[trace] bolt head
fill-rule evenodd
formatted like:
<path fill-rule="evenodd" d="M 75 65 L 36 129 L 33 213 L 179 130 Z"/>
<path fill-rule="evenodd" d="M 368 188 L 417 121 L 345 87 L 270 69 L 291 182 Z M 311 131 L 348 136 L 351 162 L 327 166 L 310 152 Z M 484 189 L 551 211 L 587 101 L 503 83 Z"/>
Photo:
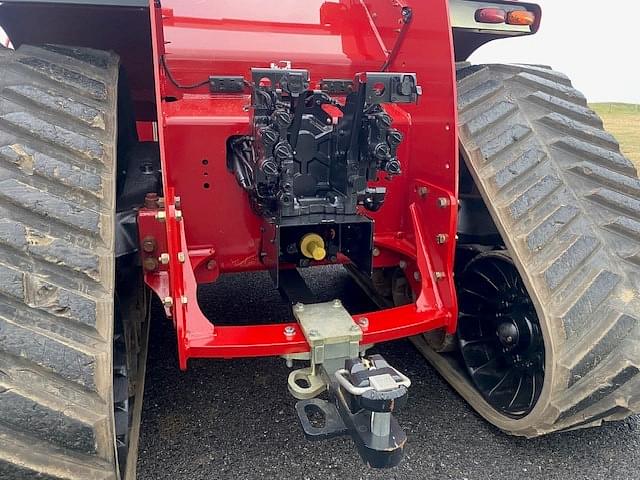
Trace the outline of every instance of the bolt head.
<path fill-rule="evenodd" d="M 421 280 L 421 276 L 419 271 L 415 271 L 413 275 L 416 282 L 420 282 Z"/>
<path fill-rule="evenodd" d="M 181 302 L 184 306 L 185 305 L 188 303 L 188 297 L 183 295 L 181 298 Z"/>
<path fill-rule="evenodd" d="M 216 268 L 217 264 L 215 260 L 209 260 L 206 265 L 207 270 L 213 270 Z"/>
<path fill-rule="evenodd" d="M 296 303 L 294 307 L 295 311 L 301 312 L 304 311 L 304 304 L 300 303 Z"/>
<path fill-rule="evenodd" d="M 183 219 L 183 215 L 181 210 L 176 210 L 175 213 L 175 217 L 177 221 L 181 221 Z"/>
<path fill-rule="evenodd" d="M 171 297 L 165 297 L 163 300 L 163 305 L 166 307 L 172 307 L 173 305 L 173 298 Z"/>
<path fill-rule="evenodd" d="M 360 327 L 365 328 L 367 328 L 369 325 L 369 319 L 365 317 L 360 317 L 357 322 Z"/>
<path fill-rule="evenodd" d="M 436 281 L 440 281 L 444 279 L 446 276 L 445 272 L 443 272 L 439 271 L 434 273 Z"/>
<path fill-rule="evenodd" d="M 151 257 L 146 257 L 143 262 L 143 266 L 145 271 L 154 271 L 156 270 L 158 266 L 158 262 L 155 258 Z"/>
<path fill-rule="evenodd" d="M 159 257 L 159 259 L 158 259 L 161 264 L 165 265 L 169 264 L 170 260 L 170 257 L 168 253 L 162 253 Z"/>
<path fill-rule="evenodd" d="M 185 263 L 186 259 L 185 253 L 183 252 L 178 252 L 177 257 L 179 262 L 181 263 Z"/>
<path fill-rule="evenodd" d="M 162 210 L 160 211 L 158 211 L 155 216 L 156 220 L 163 222 L 166 220 L 166 212 Z"/>
<path fill-rule="evenodd" d="M 154 238 L 150 236 L 144 239 L 142 243 L 142 248 L 144 252 L 148 253 L 152 253 L 156 248 L 156 242 Z"/>
<path fill-rule="evenodd" d="M 174 204 L 177 209 L 181 208 L 181 198 L 180 196 L 176 196 L 174 199 Z"/>
<path fill-rule="evenodd" d="M 429 192 L 428 188 L 424 186 L 418 188 L 418 192 L 419 196 L 423 198 L 427 196 Z"/>
<path fill-rule="evenodd" d="M 399 267 L 403 270 L 406 269 L 407 265 L 407 262 L 403 260 L 402 259 L 399 263 Z"/>
<path fill-rule="evenodd" d="M 288 337 L 291 337 L 295 335 L 296 331 L 295 327 L 291 326 L 288 326 L 284 328 L 284 335 Z"/>
<path fill-rule="evenodd" d="M 445 208 L 449 206 L 451 202 L 450 201 L 448 198 L 444 197 L 439 197 L 437 201 L 437 204 L 439 208 Z"/>
<path fill-rule="evenodd" d="M 445 244 L 448 240 L 449 236 L 446 234 L 443 233 L 436 235 L 436 242 L 439 244 Z"/>
<path fill-rule="evenodd" d="M 335 299 L 333 302 L 333 306 L 336 308 L 338 308 L 342 307 L 342 303 L 339 299 Z"/>
<path fill-rule="evenodd" d="M 157 193 L 148 193 L 145 195 L 145 199 L 144 203 L 145 207 L 149 209 L 153 209 L 158 207 L 158 197 Z"/>
<path fill-rule="evenodd" d="M 377 247 L 373 249 L 372 253 L 374 257 L 376 257 L 380 256 L 381 253 L 379 249 Z"/>
<path fill-rule="evenodd" d="M 319 332 L 317 330 L 313 329 L 308 332 L 308 335 L 311 337 L 315 337 L 319 336 Z"/>

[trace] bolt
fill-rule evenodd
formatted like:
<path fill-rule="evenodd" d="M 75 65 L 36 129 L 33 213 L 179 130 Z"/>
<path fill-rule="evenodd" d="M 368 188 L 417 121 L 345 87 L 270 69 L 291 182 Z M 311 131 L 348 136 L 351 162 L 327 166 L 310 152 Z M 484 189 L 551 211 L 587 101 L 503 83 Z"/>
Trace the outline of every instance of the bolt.
<path fill-rule="evenodd" d="M 165 206 L 165 201 L 164 197 L 159 197 L 158 200 L 158 207 L 160 208 L 164 208 Z"/>
<path fill-rule="evenodd" d="M 444 197 L 439 197 L 437 201 L 437 204 L 439 208 L 445 208 L 449 206 L 451 202 L 450 201 L 448 198 Z"/>
<path fill-rule="evenodd" d="M 288 368 L 292 368 L 293 366 L 293 360 L 290 358 L 286 358 L 285 361 L 286 361 L 286 365 Z"/>
<path fill-rule="evenodd" d="M 157 193 L 147 193 L 145 196 L 144 204 L 145 208 L 152 209 L 157 208 L 158 206 L 158 197 Z"/>
<path fill-rule="evenodd" d="M 333 306 L 336 308 L 338 308 L 342 307 L 342 303 L 339 299 L 335 299 L 333 302 Z"/>
<path fill-rule="evenodd" d="M 372 253 L 374 257 L 376 257 L 380 256 L 380 251 L 377 247 L 373 249 Z"/>
<path fill-rule="evenodd" d="M 436 235 L 436 242 L 439 244 L 443 244 L 447 242 L 449 237 L 447 234 L 440 234 Z"/>
<path fill-rule="evenodd" d="M 162 265 L 166 265 L 169 264 L 170 260 L 170 257 L 168 253 L 163 253 L 159 256 L 158 260 Z"/>
<path fill-rule="evenodd" d="M 163 222 L 166 220 L 166 212 L 164 211 L 158 211 L 155 216 L 156 220 Z"/>
<path fill-rule="evenodd" d="M 445 272 L 443 272 L 439 271 L 434 273 L 436 281 L 440 281 L 444 279 L 446 276 Z"/>
<path fill-rule="evenodd" d="M 175 217 L 177 221 L 181 221 L 183 219 L 183 215 L 181 210 L 176 210 L 175 213 Z"/>
<path fill-rule="evenodd" d="M 156 242 L 154 238 L 150 236 L 144 239 L 142 243 L 142 248 L 144 252 L 148 253 L 152 253 L 156 248 Z"/>
<path fill-rule="evenodd" d="M 399 268 L 403 269 L 402 270 L 406 269 L 407 265 L 407 262 L 403 260 L 402 259 L 399 263 Z"/>
<path fill-rule="evenodd" d="M 177 257 L 179 262 L 181 263 L 185 263 L 186 259 L 185 253 L 183 252 L 178 252 Z"/>
<path fill-rule="evenodd" d="M 146 271 L 154 271 L 158 268 L 158 263 L 156 259 L 151 257 L 146 257 L 143 262 L 143 266 Z"/>
<path fill-rule="evenodd" d="M 295 327 L 291 326 L 286 326 L 284 329 L 284 335 L 287 337 L 291 337 L 295 335 L 296 331 Z"/>
<path fill-rule="evenodd" d="M 360 327 L 365 328 L 367 328 L 369 325 L 369 319 L 366 317 L 360 317 L 357 322 Z"/>
<path fill-rule="evenodd" d="M 212 259 L 208 261 L 206 266 L 207 270 L 213 270 L 216 268 L 217 264 L 215 260 Z"/>
<path fill-rule="evenodd" d="M 304 311 L 304 305 L 301 303 L 296 303 L 294 307 L 295 309 L 295 311 L 300 312 Z"/>
<path fill-rule="evenodd" d="M 429 192 L 428 188 L 424 186 L 418 188 L 418 192 L 419 196 L 423 198 L 427 196 Z"/>
<path fill-rule="evenodd" d="M 419 271 L 415 271 L 413 275 L 416 282 L 420 282 L 421 280 L 421 276 Z"/>
<path fill-rule="evenodd" d="M 182 296 L 181 297 L 181 302 L 184 306 L 185 305 L 188 303 L 188 297 L 184 295 Z"/>
<path fill-rule="evenodd" d="M 165 297 L 162 302 L 165 307 L 167 307 L 171 308 L 173 305 L 173 301 L 172 297 Z"/>
<path fill-rule="evenodd" d="M 352 325 L 350 328 L 351 331 L 356 332 L 360 332 L 361 330 L 361 328 L 357 325 Z"/>
<path fill-rule="evenodd" d="M 180 196 L 176 196 L 174 199 L 174 202 L 175 208 L 180 209 L 181 207 L 181 198 Z"/>
<path fill-rule="evenodd" d="M 319 332 L 317 330 L 313 329 L 308 332 L 308 335 L 311 337 L 315 337 L 319 336 Z"/>

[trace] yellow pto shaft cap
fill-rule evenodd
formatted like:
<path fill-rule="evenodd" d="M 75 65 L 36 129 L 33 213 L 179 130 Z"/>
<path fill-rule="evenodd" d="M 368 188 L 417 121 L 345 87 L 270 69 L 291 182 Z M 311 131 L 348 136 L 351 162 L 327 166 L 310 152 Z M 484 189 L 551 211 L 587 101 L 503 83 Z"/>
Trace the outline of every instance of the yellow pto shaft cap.
<path fill-rule="evenodd" d="M 325 247 L 325 243 L 323 238 L 319 235 L 314 233 L 309 233 L 304 236 L 301 241 L 300 247 L 301 253 L 306 257 L 318 261 L 325 260 L 327 253 Z"/>

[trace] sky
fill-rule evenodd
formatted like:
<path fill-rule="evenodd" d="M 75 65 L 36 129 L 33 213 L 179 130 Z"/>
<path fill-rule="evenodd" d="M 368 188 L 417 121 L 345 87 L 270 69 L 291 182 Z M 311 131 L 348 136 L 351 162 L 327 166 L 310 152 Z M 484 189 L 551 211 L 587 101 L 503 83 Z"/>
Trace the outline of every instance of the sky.
<path fill-rule="evenodd" d="M 540 31 L 535 35 L 524 38 L 498 40 L 485 45 L 470 58 L 473 63 L 506 63 L 510 62 L 543 64 L 548 65 L 568 75 L 573 81 L 575 87 L 583 92 L 590 102 L 623 102 L 640 104 L 640 0 L 608 0 L 604 1 L 570 0 L 530 0 L 543 7 L 543 17 Z"/>

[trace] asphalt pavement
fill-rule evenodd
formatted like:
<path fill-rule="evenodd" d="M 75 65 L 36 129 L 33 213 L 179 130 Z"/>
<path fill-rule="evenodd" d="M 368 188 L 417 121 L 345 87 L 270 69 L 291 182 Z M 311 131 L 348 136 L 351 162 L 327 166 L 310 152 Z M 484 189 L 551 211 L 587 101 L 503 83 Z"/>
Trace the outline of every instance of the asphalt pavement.
<path fill-rule="evenodd" d="M 295 401 L 287 391 L 286 380 L 289 370 L 281 358 L 191 361 L 188 372 L 181 372 L 177 366 L 174 332 L 156 307 L 152 328 L 138 468 L 139 480 L 290 479 L 294 480 L 337 479 L 479 479 L 574 479 L 640 480 L 640 418 L 633 417 L 623 422 L 607 424 L 600 428 L 557 434 L 531 440 L 507 436 L 477 416 L 406 340 L 381 345 L 373 349 L 412 378 L 409 402 L 397 418 L 409 436 L 406 455 L 401 465 L 391 470 L 377 471 L 363 465 L 350 439 L 346 437 L 318 442 L 307 442 L 298 424 L 293 408 Z M 291 318 L 289 309 L 273 286 L 266 273 L 225 276 L 215 285 L 202 288 L 199 301 L 208 317 L 221 324 L 283 321 Z M 307 273 L 310 285 L 322 302 L 340 297 L 352 313 L 372 310 L 372 306 L 344 271 L 337 269 L 323 269 Z"/>

